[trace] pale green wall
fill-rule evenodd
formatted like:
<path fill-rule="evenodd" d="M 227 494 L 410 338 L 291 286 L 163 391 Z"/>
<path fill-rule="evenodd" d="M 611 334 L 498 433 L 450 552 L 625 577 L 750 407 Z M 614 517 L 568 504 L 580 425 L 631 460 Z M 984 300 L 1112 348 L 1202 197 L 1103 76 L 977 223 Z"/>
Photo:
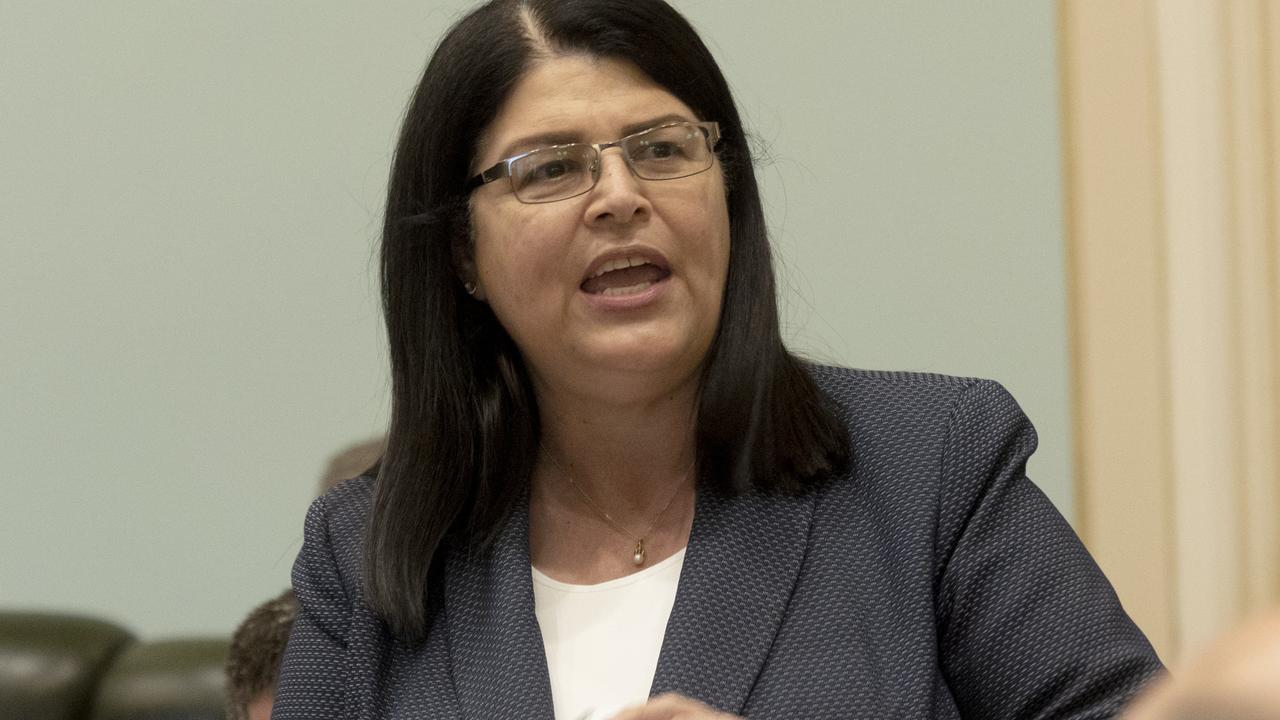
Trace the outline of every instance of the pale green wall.
<path fill-rule="evenodd" d="M 389 157 L 400 113 L 429 51 L 464 2 L 78 2 L 11 0 L 0 4 L 0 495 L 0 605 L 99 611 L 149 635 L 228 631 L 248 608 L 283 587 L 300 541 L 302 516 L 327 454 L 378 430 L 387 413 L 387 391 L 372 253 Z M 843 364 L 986 375 L 1008 384 L 1041 429 L 1043 443 L 1032 473 L 1063 508 L 1071 497 L 1053 27 L 1050 3 L 684 1 L 677 3 L 700 28 L 724 65 L 765 158 L 761 172 L 781 261 L 789 330 L 803 349 Z"/>

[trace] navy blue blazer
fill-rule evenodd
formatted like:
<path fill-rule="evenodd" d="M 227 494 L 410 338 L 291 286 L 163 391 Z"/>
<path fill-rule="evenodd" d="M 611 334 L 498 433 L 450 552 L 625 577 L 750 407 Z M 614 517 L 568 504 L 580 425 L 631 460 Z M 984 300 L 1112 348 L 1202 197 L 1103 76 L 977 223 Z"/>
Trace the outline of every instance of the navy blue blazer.
<path fill-rule="evenodd" d="M 756 494 L 730 497 L 701 487 L 675 602 L 664 636 L 652 692 L 680 692 L 727 712 L 754 718 L 1111 718 L 1161 667 L 1152 649 L 1122 609 L 1111 587 L 1066 522 L 1025 475 L 1025 462 L 1036 446 L 1036 433 L 1011 396 L 994 382 L 949 377 L 812 368 L 823 391 L 836 402 L 851 434 L 851 470 L 797 497 Z M 434 614 L 426 641 L 414 646 L 395 639 L 362 599 L 361 558 L 372 480 L 366 477 L 345 483 L 312 505 L 292 579 L 302 606 L 285 654 L 273 719 L 320 720 L 331 718 L 553 718 L 551 689 L 534 608 L 527 540 L 528 504 L 518 507 L 489 554 L 450 551 L 444 571 L 443 608 Z"/>

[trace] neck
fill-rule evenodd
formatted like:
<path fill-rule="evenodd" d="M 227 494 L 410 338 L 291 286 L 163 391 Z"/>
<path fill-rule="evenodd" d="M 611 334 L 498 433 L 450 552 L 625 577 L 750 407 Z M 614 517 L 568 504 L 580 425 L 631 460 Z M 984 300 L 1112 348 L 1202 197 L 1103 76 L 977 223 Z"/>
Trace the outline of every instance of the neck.
<path fill-rule="evenodd" d="M 696 375 L 686 382 L 669 384 L 664 392 L 652 392 L 660 383 L 577 383 L 578 392 L 556 389 L 535 380 L 542 430 L 542 448 L 534 474 L 530 510 L 530 560 L 543 572 L 562 581 L 591 584 L 627 575 L 643 565 L 659 562 L 686 545 L 693 520 L 696 491 L 688 473 L 694 472 L 697 382 Z M 637 565 L 635 537 L 643 538 L 644 554 Z M 604 398 L 595 388 L 608 388 Z"/>
<path fill-rule="evenodd" d="M 696 406 L 696 377 L 663 392 L 640 398 L 632 397 L 624 401 L 539 388 L 539 405 L 542 429 L 544 457 L 540 459 L 538 477 L 554 482 L 556 476 L 566 473 L 595 500 L 620 512 L 648 510 L 660 495 L 663 501 L 691 469 L 695 456 Z"/>

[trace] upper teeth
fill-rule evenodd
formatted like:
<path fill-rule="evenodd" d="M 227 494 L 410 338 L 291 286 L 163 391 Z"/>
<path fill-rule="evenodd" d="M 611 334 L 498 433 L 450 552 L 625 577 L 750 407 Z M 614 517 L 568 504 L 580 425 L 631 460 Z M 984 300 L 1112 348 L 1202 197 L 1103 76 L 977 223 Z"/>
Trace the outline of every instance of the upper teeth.
<path fill-rule="evenodd" d="M 627 257 L 610 260 L 603 264 L 591 277 L 598 277 L 608 272 L 623 269 L 630 267 L 648 264 L 648 261 L 638 256 L 627 256 Z"/>

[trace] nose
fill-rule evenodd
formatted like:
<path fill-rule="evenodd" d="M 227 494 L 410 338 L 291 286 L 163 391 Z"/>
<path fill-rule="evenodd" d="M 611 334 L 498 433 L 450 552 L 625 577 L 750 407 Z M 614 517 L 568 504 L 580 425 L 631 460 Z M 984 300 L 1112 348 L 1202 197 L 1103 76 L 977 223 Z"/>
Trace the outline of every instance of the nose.
<path fill-rule="evenodd" d="M 590 200 L 586 208 L 585 222 L 589 225 L 614 224 L 626 224 L 645 217 L 651 212 L 651 205 L 641 185 L 641 180 L 634 175 L 624 159 L 621 148 L 608 148 L 600 156 L 599 179 L 590 193 Z"/>

